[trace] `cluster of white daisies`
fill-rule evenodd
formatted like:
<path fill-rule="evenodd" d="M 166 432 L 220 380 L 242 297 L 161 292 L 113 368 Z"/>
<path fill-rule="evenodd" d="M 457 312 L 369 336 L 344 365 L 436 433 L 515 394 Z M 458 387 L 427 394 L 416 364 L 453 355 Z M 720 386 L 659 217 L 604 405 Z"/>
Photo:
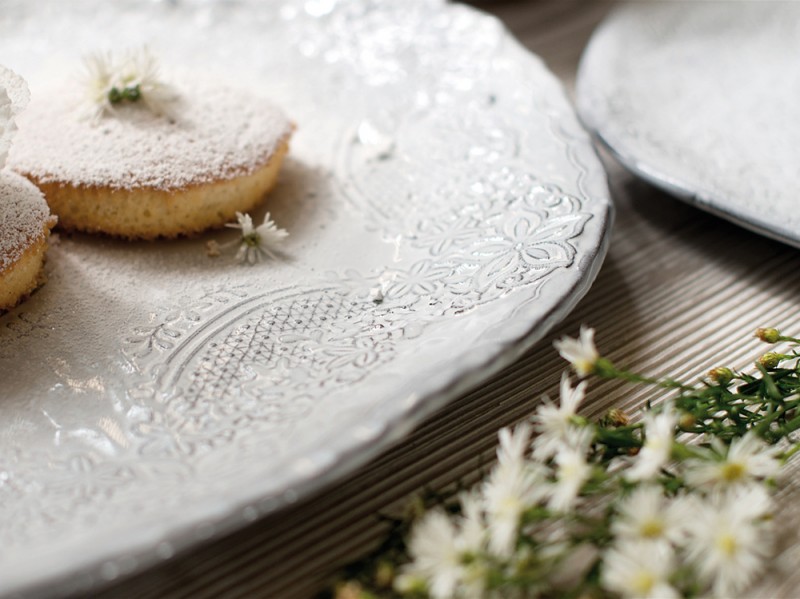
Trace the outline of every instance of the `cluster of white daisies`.
<path fill-rule="evenodd" d="M 646 413 L 640 426 L 632 425 L 618 412 L 619 423 L 592 424 L 577 413 L 585 394 L 585 381 L 573 387 L 566 373 L 562 378 L 559 404 L 545 400 L 530 421 L 500 432 L 497 464 L 478 488 L 460 498 L 460 509 L 455 514 L 436 507 L 414 525 L 407 546 L 410 561 L 395 579 L 396 592 L 426 594 L 434 598 L 514 596 L 510 591 L 524 589 L 523 596 L 536 596 L 541 592 L 574 592 L 589 585 L 604 592 L 634 598 L 706 595 L 729 597 L 742 592 L 762 571 L 770 552 L 772 499 L 767 489 L 782 467 L 781 454 L 750 431 L 728 443 L 706 436 L 699 445 L 681 436 L 678 425 L 681 414 L 669 403 Z M 563 339 L 556 346 L 580 376 L 589 374 L 600 359 L 590 329 L 582 329 L 580 339 Z M 640 446 L 607 459 L 602 457 L 618 429 L 617 442 L 636 437 Z"/>

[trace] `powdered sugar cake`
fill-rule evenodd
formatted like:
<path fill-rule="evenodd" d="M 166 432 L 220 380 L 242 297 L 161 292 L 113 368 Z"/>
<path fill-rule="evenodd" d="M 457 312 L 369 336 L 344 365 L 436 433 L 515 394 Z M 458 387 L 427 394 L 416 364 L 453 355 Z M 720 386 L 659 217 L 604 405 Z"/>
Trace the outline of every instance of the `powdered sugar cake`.
<path fill-rule="evenodd" d="M 247 212 L 260 203 L 274 184 L 286 152 L 293 125 L 281 110 L 249 92 L 217 83 L 193 79 L 182 84 L 171 84 L 176 100 L 167 113 L 152 110 L 145 102 L 118 102 L 93 119 L 80 112 L 81 98 L 70 99 L 69 85 L 34 97 L 28 111 L 19 121 L 18 139 L 9 157 L 9 164 L 41 188 L 62 229 L 104 233 L 132 239 L 150 239 L 193 234 L 233 221 L 236 212 Z"/>
<path fill-rule="evenodd" d="M 0 312 L 11 309 L 44 282 L 43 266 L 50 230 L 55 222 L 40 191 L 22 176 L 4 169 L 0 174 Z"/>
<path fill-rule="evenodd" d="M 40 191 L 24 178 L 4 167 L 6 157 L 15 129 L 14 117 L 28 103 L 28 90 L 23 79 L 0 65 L 0 312 L 13 308 L 44 281 L 43 266 L 49 233 L 55 221 L 51 216 L 46 203 Z"/>

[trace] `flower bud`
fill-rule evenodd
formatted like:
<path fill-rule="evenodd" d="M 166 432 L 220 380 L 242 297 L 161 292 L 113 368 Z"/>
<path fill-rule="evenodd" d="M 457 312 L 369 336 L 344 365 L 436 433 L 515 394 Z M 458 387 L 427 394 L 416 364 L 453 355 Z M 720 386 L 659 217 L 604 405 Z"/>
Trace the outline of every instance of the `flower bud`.
<path fill-rule="evenodd" d="M 713 381 L 721 385 L 725 386 L 729 384 L 734 377 L 734 373 L 730 368 L 724 367 L 716 367 L 708 372 L 708 377 Z"/>
<path fill-rule="evenodd" d="M 422 517 L 426 512 L 426 507 L 424 499 L 420 495 L 416 495 L 408 504 L 406 508 L 407 513 L 406 516 L 414 520 Z"/>
<path fill-rule="evenodd" d="M 377 565 L 374 577 L 376 586 L 380 588 L 391 588 L 395 577 L 395 572 L 393 564 L 389 561 L 383 560 Z"/>
<path fill-rule="evenodd" d="M 696 419 L 694 415 L 688 412 L 684 412 L 679 416 L 678 427 L 684 430 L 691 429 L 696 423 Z"/>
<path fill-rule="evenodd" d="M 348 582 L 338 585 L 335 591 L 334 599 L 361 599 L 368 596 L 361 584 L 355 581 L 348 581 Z"/>
<path fill-rule="evenodd" d="M 781 355 L 774 352 L 768 352 L 760 357 L 756 363 L 760 365 L 767 369 L 773 369 L 777 368 L 780 363 L 782 359 Z"/>
<path fill-rule="evenodd" d="M 401 573 L 394 579 L 394 590 L 402 594 L 416 594 L 424 596 L 427 596 L 427 585 L 424 579 L 418 576 L 407 573 Z"/>
<path fill-rule="evenodd" d="M 111 104 L 115 104 L 121 102 L 123 98 L 122 92 L 116 87 L 112 87 L 108 93 L 108 99 Z"/>
<path fill-rule="evenodd" d="M 133 102 L 138 101 L 141 97 L 141 92 L 139 84 L 132 86 L 125 87 L 122 93 L 123 98 Z"/>
<path fill-rule="evenodd" d="M 762 341 L 769 343 L 775 343 L 779 341 L 781 336 L 780 332 L 774 328 L 758 328 L 755 333 L 755 336 Z"/>
<path fill-rule="evenodd" d="M 628 415 L 622 410 L 618 408 L 611 408 L 606 413 L 601 420 L 602 427 L 618 427 L 627 426 L 630 422 Z"/>

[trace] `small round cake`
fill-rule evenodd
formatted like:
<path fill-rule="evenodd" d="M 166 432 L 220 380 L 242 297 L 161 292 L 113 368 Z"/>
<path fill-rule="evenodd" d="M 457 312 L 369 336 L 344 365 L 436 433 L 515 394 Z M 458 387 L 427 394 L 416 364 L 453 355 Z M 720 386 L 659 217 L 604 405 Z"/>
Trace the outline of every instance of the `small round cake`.
<path fill-rule="evenodd" d="M 23 177 L 4 168 L 0 173 L 0 313 L 14 307 L 45 281 L 43 267 L 48 237 L 55 222 L 41 193 L 35 186 Z"/>
<path fill-rule="evenodd" d="M 63 230 L 97 232 L 133 239 L 169 238 L 193 234 L 234 221 L 236 213 L 251 211 L 275 184 L 294 127 L 283 112 L 255 94 L 198 78 L 163 85 L 157 82 L 151 57 L 145 56 L 137 66 L 135 57 L 118 67 L 95 59 L 92 90 L 94 115 L 78 109 L 87 106 L 85 98 L 77 98 L 70 82 L 44 93 L 35 94 L 27 110 L 17 120 L 19 130 L 9 156 L 9 165 L 39 186 Z"/>
<path fill-rule="evenodd" d="M 29 94 L 26 82 L 14 72 L 0 65 L 0 313 L 11 309 L 44 282 L 43 267 L 48 237 L 55 222 L 41 192 L 25 178 L 9 170 L 6 166 L 7 155 L 17 131 L 15 120 L 28 103 Z"/>

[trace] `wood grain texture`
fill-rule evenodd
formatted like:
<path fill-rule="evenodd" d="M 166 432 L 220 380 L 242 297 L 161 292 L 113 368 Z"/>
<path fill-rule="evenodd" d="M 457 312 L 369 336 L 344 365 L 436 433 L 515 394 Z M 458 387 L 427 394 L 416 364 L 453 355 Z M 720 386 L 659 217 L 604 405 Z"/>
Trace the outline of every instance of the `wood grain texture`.
<path fill-rule="evenodd" d="M 770 325 L 800 334 L 800 272 L 798 251 L 745 231 L 684 204 L 633 178 L 604 156 L 618 213 L 609 254 L 595 284 L 571 316 L 521 359 L 417 427 L 407 439 L 351 475 L 310 498 L 235 533 L 169 559 L 156 568 L 110 586 L 100 597 L 274 597 L 291 599 L 314 596 L 344 565 L 372 551 L 387 529 L 381 514 L 397 514 L 414 494 L 424 488 L 442 489 L 476 480 L 493 461 L 497 430 L 532 413 L 544 392 L 554 397 L 564 364 L 552 348 L 552 341 L 565 334 L 574 335 L 582 322 L 596 328 L 599 347 L 613 361 L 653 375 L 667 373 L 692 380 L 716 365 L 746 366 L 765 349 L 750 333 L 758 326 Z M 541 56 L 571 90 L 580 54 L 593 29 L 614 3 L 577 0 L 485 2 L 480 6 L 502 19 L 526 46 Z M 635 391 L 617 382 L 593 383 L 586 408 L 589 415 L 600 415 L 611 406 L 635 408 L 653 396 L 647 391 Z M 760 596 L 791 596 L 798 583 L 796 550 L 789 549 L 776 561 L 758 592 Z M 781 494 L 787 506 L 798 492 L 795 475 Z M 784 513 L 787 529 L 798 530 L 797 510 Z M 797 539 L 792 532 L 778 541 L 785 547 L 794 547 Z"/>

